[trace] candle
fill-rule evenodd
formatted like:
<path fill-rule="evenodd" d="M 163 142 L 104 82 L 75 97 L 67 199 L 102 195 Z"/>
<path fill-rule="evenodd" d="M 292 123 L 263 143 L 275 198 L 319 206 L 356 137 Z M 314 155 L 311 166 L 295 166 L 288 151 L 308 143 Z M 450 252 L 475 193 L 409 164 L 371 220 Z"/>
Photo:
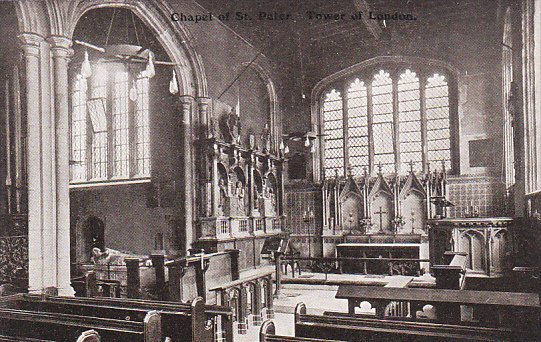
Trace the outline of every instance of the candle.
<path fill-rule="evenodd" d="M 201 249 L 200 259 L 201 263 L 201 269 L 204 269 L 204 249 Z"/>

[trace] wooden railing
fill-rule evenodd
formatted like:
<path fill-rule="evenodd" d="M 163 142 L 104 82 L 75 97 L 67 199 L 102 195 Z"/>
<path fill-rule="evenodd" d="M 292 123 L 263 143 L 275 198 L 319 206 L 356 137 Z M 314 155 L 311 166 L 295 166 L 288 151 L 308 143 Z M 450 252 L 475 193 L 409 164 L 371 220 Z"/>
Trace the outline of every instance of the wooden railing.
<path fill-rule="evenodd" d="M 257 326 L 261 325 L 264 316 L 268 319 L 274 318 L 273 302 L 272 271 L 265 271 L 248 277 L 233 281 L 211 289 L 211 291 L 216 292 L 218 305 L 227 306 L 231 308 L 233 312 L 233 319 L 237 324 L 238 334 L 245 334 L 250 325 L 250 317 L 252 326 Z"/>
<path fill-rule="evenodd" d="M 316 272 L 324 273 L 326 280 L 329 273 L 342 273 L 343 262 L 360 262 L 363 266 L 364 274 L 368 274 L 368 265 L 376 265 L 385 270 L 385 275 L 420 275 L 421 271 L 421 263 L 428 263 L 430 259 L 404 258 L 365 258 L 343 257 L 310 257 L 284 256 L 280 259 L 285 268 L 285 274 L 287 274 L 287 266 L 292 270 L 292 276 L 295 277 L 295 271 L 301 274 L 301 264 L 306 265 L 306 268 Z"/>

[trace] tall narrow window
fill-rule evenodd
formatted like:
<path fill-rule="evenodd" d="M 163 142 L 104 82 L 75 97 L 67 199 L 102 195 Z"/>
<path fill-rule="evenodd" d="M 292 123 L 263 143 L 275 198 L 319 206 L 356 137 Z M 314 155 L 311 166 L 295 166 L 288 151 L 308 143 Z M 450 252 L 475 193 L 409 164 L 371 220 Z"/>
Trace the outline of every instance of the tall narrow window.
<path fill-rule="evenodd" d="M 86 180 L 87 176 L 87 163 L 86 159 L 87 139 L 87 105 L 87 80 L 79 76 L 74 82 L 74 88 L 72 100 L 72 110 L 71 145 L 71 180 L 78 181 Z"/>
<path fill-rule="evenodd" d="M 150 150 L 149 127 L 149 79 L 146 77 L 141 77 L 137 79 L 137 99 L 136 104 L 135 127 L 136 133 L 135 131 L 136 174 L 142 176 L 146 176 L 150 175 Z"/>
<path fill-rule="evenodd" d="M 336 171 L 339 175 L 343 175 L 344 166 L 343 131 L 343 106 L 341 94 L 334 89 L 326 94 L 323 101 L 323 114 L 325 142 L 324 159 L 325 170 L 328 172 L 327 176 L 334 176 Z"/>
<path fill-rule="evenodd" d="M 349 164 L 354 174 L 361 174 L 363 167 L 368 165 L 369 161 L 369 148 L 367 98 L 367 89 L 364 83 L 357 78 L 350 85 L 347 92 L 348 123 L 349 145 Z"/>
<path fill-rule="evenodd" d="M 446 169 L 450 169 L 451 165 L 450 137 L 449 102 L 449 94 L 448 85 L 444 76 L 436 73 L 427 79 L 426 90 L 426 107 L 427 129 L 427 144 L 428 162 L 438 168 L 439 168 L 442 162 L 445 164 Z"/>
<path fill-rule="evenodd" d="M 401 168 L 400 168 L 403 173 L 410 169 L 409 163 L 413 163 L 413 169 L 420 172 L 423 168 L 422 161 L 422 143 L 421 124 L 420 101 L 419 80 L 416 74 L 409 69 L 400 75 L 398 82 L 398 89 L 399 137 L 399 145 Z"/>
<path fill-rule="evenodd" d="M 71 145 L 71 183 L 115 181 L 133 179 L 145 179 L 150 177 L 151 165 L 150 146 L 149 109 L 149 78 L 119 63 L 106 63 L 93 66 L 92 74 L 89 79 L 77 76 L 72 86 Z"/>
<path fill-rule="evenodd" d="M 503 100 L 504 118 L 503 122 L 504 150 L 504 173 L 506 186 L 509 187 L 515 183 L 514 154 L 514 143 L 513 139 L 514 135 L 512 114 L 510 112 L 509 103 L 511 92 L 511 84 L 513 81 L 513 45 L 512 36 L 511 13 L 511 8 L 507 8 L 504 21 L 503 43 L 502 45 L 502 88 Z"/>
<path fill-rule="evenodd" d="M 393 91 L 392 80 L 390 74 L 381 69 L 374 77 L 372 83 L 372 97 L 373 129 L 374 153 L 374 164 L 382 166 L 382 171 L 387 173 L 394 172 L 395 166 L 393 123 Z"/>
<path fill-rule="evenodd" d="M 108 148 L 108 144 L 107 119 L 105 115 L 106 109 L 107 87 L 107 74 L 105 68 L 99 64 L 96 68 L 92 76 L 92 106 L 90 115 L 92 126 L 92 178 L 99 180 L 107 178 Z"/>
<path fill-rule="evenodd" d="M 114 166 L 113 177 L 125 177 L 129 176 L 129 105 L 128 92 L 129 94 L 128 83 L 128 73 L 124 71 L 114 73 L 112 110 L 113 114 L 114 148 Z"/>

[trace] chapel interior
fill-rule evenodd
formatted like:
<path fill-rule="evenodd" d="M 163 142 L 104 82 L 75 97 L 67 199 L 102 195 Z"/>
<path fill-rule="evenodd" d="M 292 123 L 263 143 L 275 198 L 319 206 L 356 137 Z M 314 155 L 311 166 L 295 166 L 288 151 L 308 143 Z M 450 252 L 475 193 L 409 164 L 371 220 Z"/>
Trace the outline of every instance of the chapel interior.
<path fill-rule="evenodd" d="M 308 1 L 188 0 L 0 0 L 0 341 L 329 341 L 541 341 L 541 0 L 312 0 Z"/>

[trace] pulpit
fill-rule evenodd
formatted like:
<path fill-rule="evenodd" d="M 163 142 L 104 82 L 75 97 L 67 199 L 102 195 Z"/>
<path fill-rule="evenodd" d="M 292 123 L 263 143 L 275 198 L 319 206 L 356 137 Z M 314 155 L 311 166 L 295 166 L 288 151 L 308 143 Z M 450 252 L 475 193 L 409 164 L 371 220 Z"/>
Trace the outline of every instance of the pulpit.
<path fill-rule="evenodd" d="M 496 218 L 460 218 L 429 220 L 428 222 L 430 255 L 431 265 L 444 265 L 444 253 L 448 251 L 463 252 L 467 253 L 466 267 L 469 274 L 485 275 L 491 277 L 500 277 L 511 271 L 514 252 L 513 246 L 514 242 L 513 219 L 504 217 Z"/>

